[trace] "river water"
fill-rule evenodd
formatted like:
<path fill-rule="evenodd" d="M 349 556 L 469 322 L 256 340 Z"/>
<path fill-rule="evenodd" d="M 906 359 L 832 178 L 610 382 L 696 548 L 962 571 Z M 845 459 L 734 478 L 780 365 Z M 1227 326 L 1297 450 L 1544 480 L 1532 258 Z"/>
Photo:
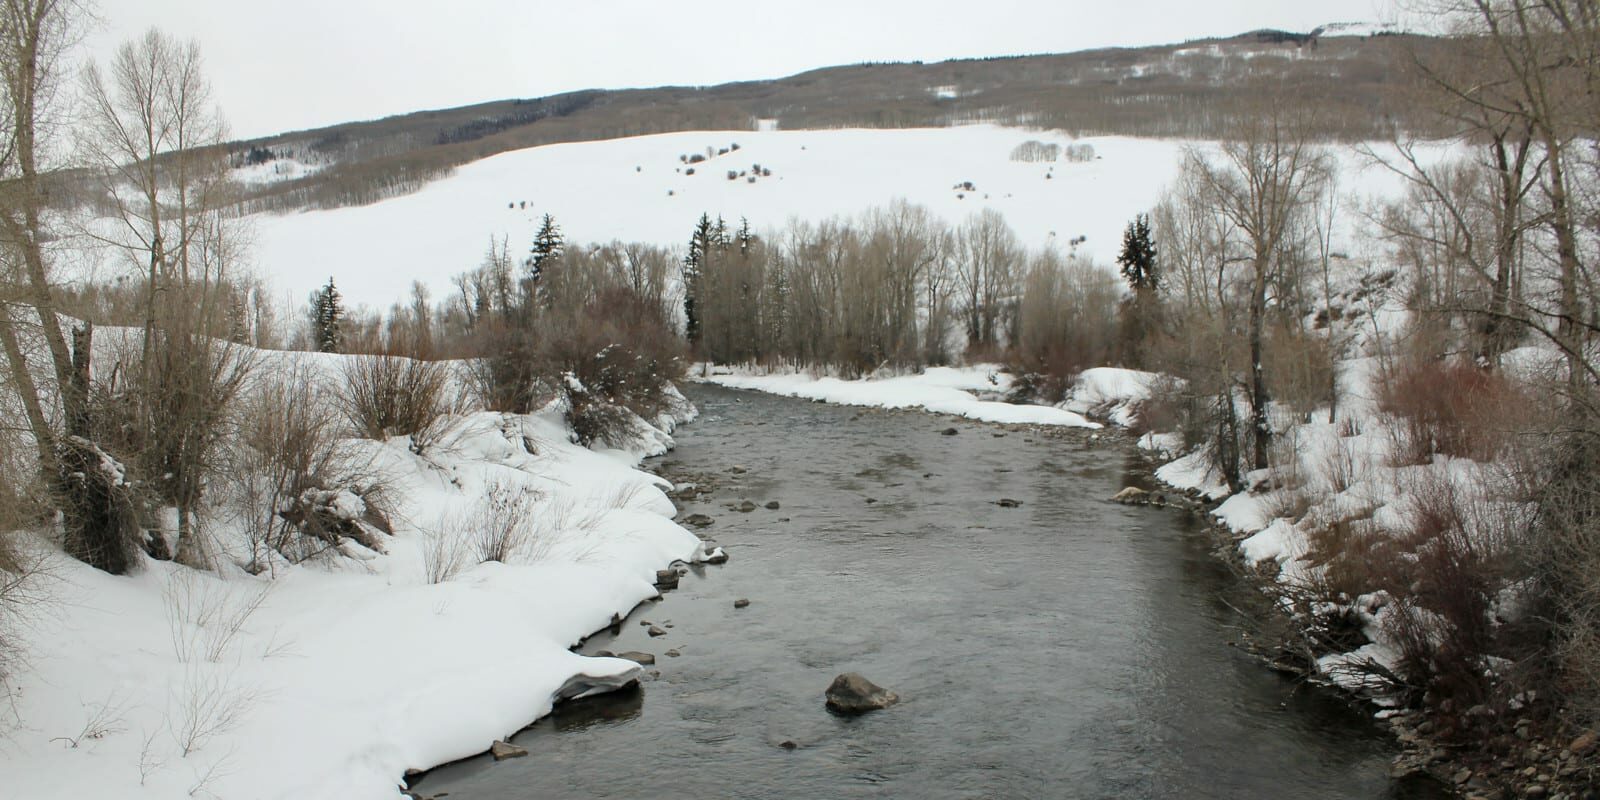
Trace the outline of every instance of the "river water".
<path fill-rule="evenodd" d="M 1236 648 L 1244 589 L 1208 551 L 1204 533 L 1178 513 L 1106 502 L 1131 477 L 1129 456 L 1075 431 L 1048 435 L 904 412 L 871 411 L 701 386 L 688 389 L 703 416 L 677 434 L 678 447 L 658 468 L 669 474 L 716 474 L 716 493 L 685 507 L 717 521 L 703 532 L 729 551 L 731 564 L 695 569 L 678 590 L 636 611 L 617 635 L 597 635 L 582 648 L 657 654 L 656 675 L 635 690 L 567 705 L 515 738 L 531 755 L 499 764 L 482 757 L 435 770 L 414 788 L 424 796 L 448 791 L 453 800 L 481 798 L 874 797 L 937 798 L 1417 798 L 1438 796 L 1430 786 L 1400 785 L 1387 778 L 1392 747 L 1365 714 L 1324 693 L 1271 673 Z M 822 692 L 836 674 L 855 670 L 901 695 L 900 705 L 854 719 L 825 711 Z M 726 507 L 745 499 L 782 506 L 741 514 Z M 641 621 L 661 625 L 668 635 L 650 639 Z M 1001 497 L 1022 501 L 1015 509 L 994 504 Z"/>

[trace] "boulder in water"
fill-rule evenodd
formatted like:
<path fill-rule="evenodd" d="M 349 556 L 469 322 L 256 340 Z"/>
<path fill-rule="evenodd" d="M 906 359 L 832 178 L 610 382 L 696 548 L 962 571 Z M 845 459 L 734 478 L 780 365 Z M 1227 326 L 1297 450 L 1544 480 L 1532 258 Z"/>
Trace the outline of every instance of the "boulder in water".
<path fill-rule="evenodd" d="M 1131 505 L 1144 504 L 1148 502 L 1149 492 L 1141 488 L 1129 486 L 1123 489 L 1113 496 L 1111 500 L 1120 504 Z"/>
<path fill-rule="evenodd" d="M 825 692 L 827 708 L 837 712 L 848 714 L 858 714 L 886 708 L 898 702 L 900 698 L 894 693 L 873 683 L 858 673 L 847 673 L 837 676 Z"/>
<path fill-rule="evenodd" d="M 512 758 L 518 758 L 527 756 L 528 752 L 525 748 L 503 741 L 496 740 L 491 746 L 490 753 L 496 761 Z"/>

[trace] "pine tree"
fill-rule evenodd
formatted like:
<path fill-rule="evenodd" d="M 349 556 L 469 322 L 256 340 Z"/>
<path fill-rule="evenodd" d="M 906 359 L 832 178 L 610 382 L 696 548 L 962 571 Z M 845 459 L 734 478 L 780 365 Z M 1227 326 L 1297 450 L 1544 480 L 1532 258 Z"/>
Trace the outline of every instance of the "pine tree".
<path fill-rule="evenodd" d="M 757 236 L 752 232 L 747 218 L 741 217 L 741 222 L 740 227 L 736 235 L 736 240 L 741 257 L 748 260 L 752 249 L 757 241 Z"/>
<path fill-rule="evenodd" d="M 342 343 L 341 322 L 344 316 L 341 299 L 331 276 L 328 283 L 313 295 L 313 331 L 318 352 L 338 352 Z"/>
<path fill-rule="evenodd" d="M 685 335 L 691 346 L 698 342 L 700 335 L 700 309 L 698 304 L 701 285 L 701 279 L 706 257 L 715 246 L 715 230 L 708 214 L 703 213 L 693 232 L 684 261 L 683 274 L 684 287 Z"/>
<path fill-rule="evenodd" d="M 732 243 L 725 220 L 719 215 L 711 231 L 711 241 L 718 251 L 725 252 L 731 247 Z"/>
<path fill-rule="evenodd" d="M 1160 280 L 1157 261 L 1157 249 L 1152 239 L 1148 214 L 1139 214 L 1125 229 L 1122 250 L 1117 259 L 1121 273 L 1129 285 L 1137 294 L 1143 295 L 1158 289 Z"/>
<path fill-rule="evenodd" d="M 1121 348 L 1123 361 L 1130 366 L 1139 367 L 1147 366 L 1151 338 L 1160 324 L 1160 314 L 1157 293 L 1161 282 L 1159 272 L 1156 246 L 1152 238 L 1147 214 L 1139 214 L 1125 229 L 1122 251 L 1117 259 L 1121 273 L 1133 292 L 1132 298 L 1124 305 L 1121 321 Z"/>
<path fill-rule="evenodd" d="M 543 216 L 540 228 L 536 235 L 526 264 L 527 276 L 530 285 L 536 285 L 558 262 L 564 249 L 564 241 L 561 231 L 551 215 L 547 213 Z"/>

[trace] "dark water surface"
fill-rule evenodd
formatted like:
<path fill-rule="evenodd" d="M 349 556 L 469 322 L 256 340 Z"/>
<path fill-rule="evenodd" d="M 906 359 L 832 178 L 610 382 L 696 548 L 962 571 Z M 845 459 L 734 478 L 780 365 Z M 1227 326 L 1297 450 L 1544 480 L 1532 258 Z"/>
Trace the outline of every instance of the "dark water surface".
<path fill-rule="evenodd" d="M 1105 499 L 1124 485 L 1124 454 L 1088 446 L 1080 435 L 1049 437 L 912 413 L 875 412 L 707 387 L 689 388 L 703 416 L 679 433 L 666 472 L 717 473 L 725 485 L 685 510 L 717 519 L 705 533 L 727 548 L 733 561 L 686 576 L 680 589 L 636 611 L 619 636 L 597 635 L 584 649 L 656 653 L 658 675 L 636 691 L 565 706 L 515 739 L 531 756 L 496 764 L 483 757 L 437 770 L 415 788 L 425 795 L 448 791 L 453 800 L 481 798 L 875 797 L 916 798 L 1406 798 L 1431 796 L 1428 787 L 1400 786 L 1386 777 L 1391 747 L 1365 715 L 1322 693 L 1277 676 L 1228 645 L 1241 621 L 1227 603 L 1242 589 L 1207 551 L 1204 536 L 1178 513 L 1110 504 Z M 901 705 L 852 720 L 827 713 L 821 693 L 836 673 L 856 670 L 902 695 Z M 744 499 L 781 502 L 781 509 L 739 514 L 724 505 Z M 672 626 L 664 638 L 650 639 L 639 621 Z M 1023 501 L 1018 509 L 994 505 L 1002 496 Z"/>

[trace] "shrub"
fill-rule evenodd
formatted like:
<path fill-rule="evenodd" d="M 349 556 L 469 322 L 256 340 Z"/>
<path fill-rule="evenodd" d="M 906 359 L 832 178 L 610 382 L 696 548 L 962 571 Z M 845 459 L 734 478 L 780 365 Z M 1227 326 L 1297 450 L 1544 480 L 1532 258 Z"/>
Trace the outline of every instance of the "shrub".
<path fill-rule="evenodd" d="M 1026 162 L 1053 162 L 1059 157 L 1061 150 L 1061 145 L 1053 143 L 1047 143 L 1035 140 L 1030 140 L 1017 145 L 1011 152 L 1010 157 L 1011 161 Z"/>
<path fill-rule="evenodd" d="M 312 372 L 296 364 L 270 381 L 263 381 L 245 398 L 229 476 L 234 504 L 251 548 L 245 568 L 254 574 L 272 569 L 277 556 L 294 563 L 339 548 L 347 537 L 379 553 L 384 549 L 379 534 L 391 531 L 385 510 L 388 491 L 387 482 L 340 440 L 336 414 L 322 399 L 325 385 Z"/>
<path fill-rule="evenodd" d="M 1484 667 L 1490 658 L 1501 654 L 1504 642 L 1515 630 L 1498 626 L 1492 614 L 1499 590 L 1513 573 L 1513 533 L 1524 523 L 1514 511 L 1473 496 L 1446 476 L 1429 473 L 1401 488 L 1410 502 L 1404 530 L 1391 532 L 1391 551 L 1371 560 L 1374 583 L 1396 599 L 1385 616 L 1385 632 L 1401 650 L 1399 673 L 1429 707 L 1451 717 L 1462 734 L 1474 722 L 1460 715 L 1480 704 L 1500 710 L 1509 698 L 1495 691 L 1497 680 Z"/>
<path fill-rule="evenodd" d="M 348 357 L 341 367 L 342 381 L 336 394 L 339 409 L 357 432 L 367 438 L 381 440 L 396 436 L 411 436 L 416 440 L 412 448 L 419 451 L 427 434 L 453 407 L 447 398 L 451 381 L 450 367 L 446 362 L 418 360 L 391 355 Z"/>
<path fill-rule="evenodd" d="M 1380 384 L 1379 406 L 1394 417 L 1398 438 L 1395 456 L 1398 463 L 1427 463 L 1435 453 L 1486 462 L 1495 459 L 1507 442 L 1507 420 L 1515 417 L 1515 409 L 1528 400 L 1502 376 L 1463 362 L 1408 359 Z"/>

